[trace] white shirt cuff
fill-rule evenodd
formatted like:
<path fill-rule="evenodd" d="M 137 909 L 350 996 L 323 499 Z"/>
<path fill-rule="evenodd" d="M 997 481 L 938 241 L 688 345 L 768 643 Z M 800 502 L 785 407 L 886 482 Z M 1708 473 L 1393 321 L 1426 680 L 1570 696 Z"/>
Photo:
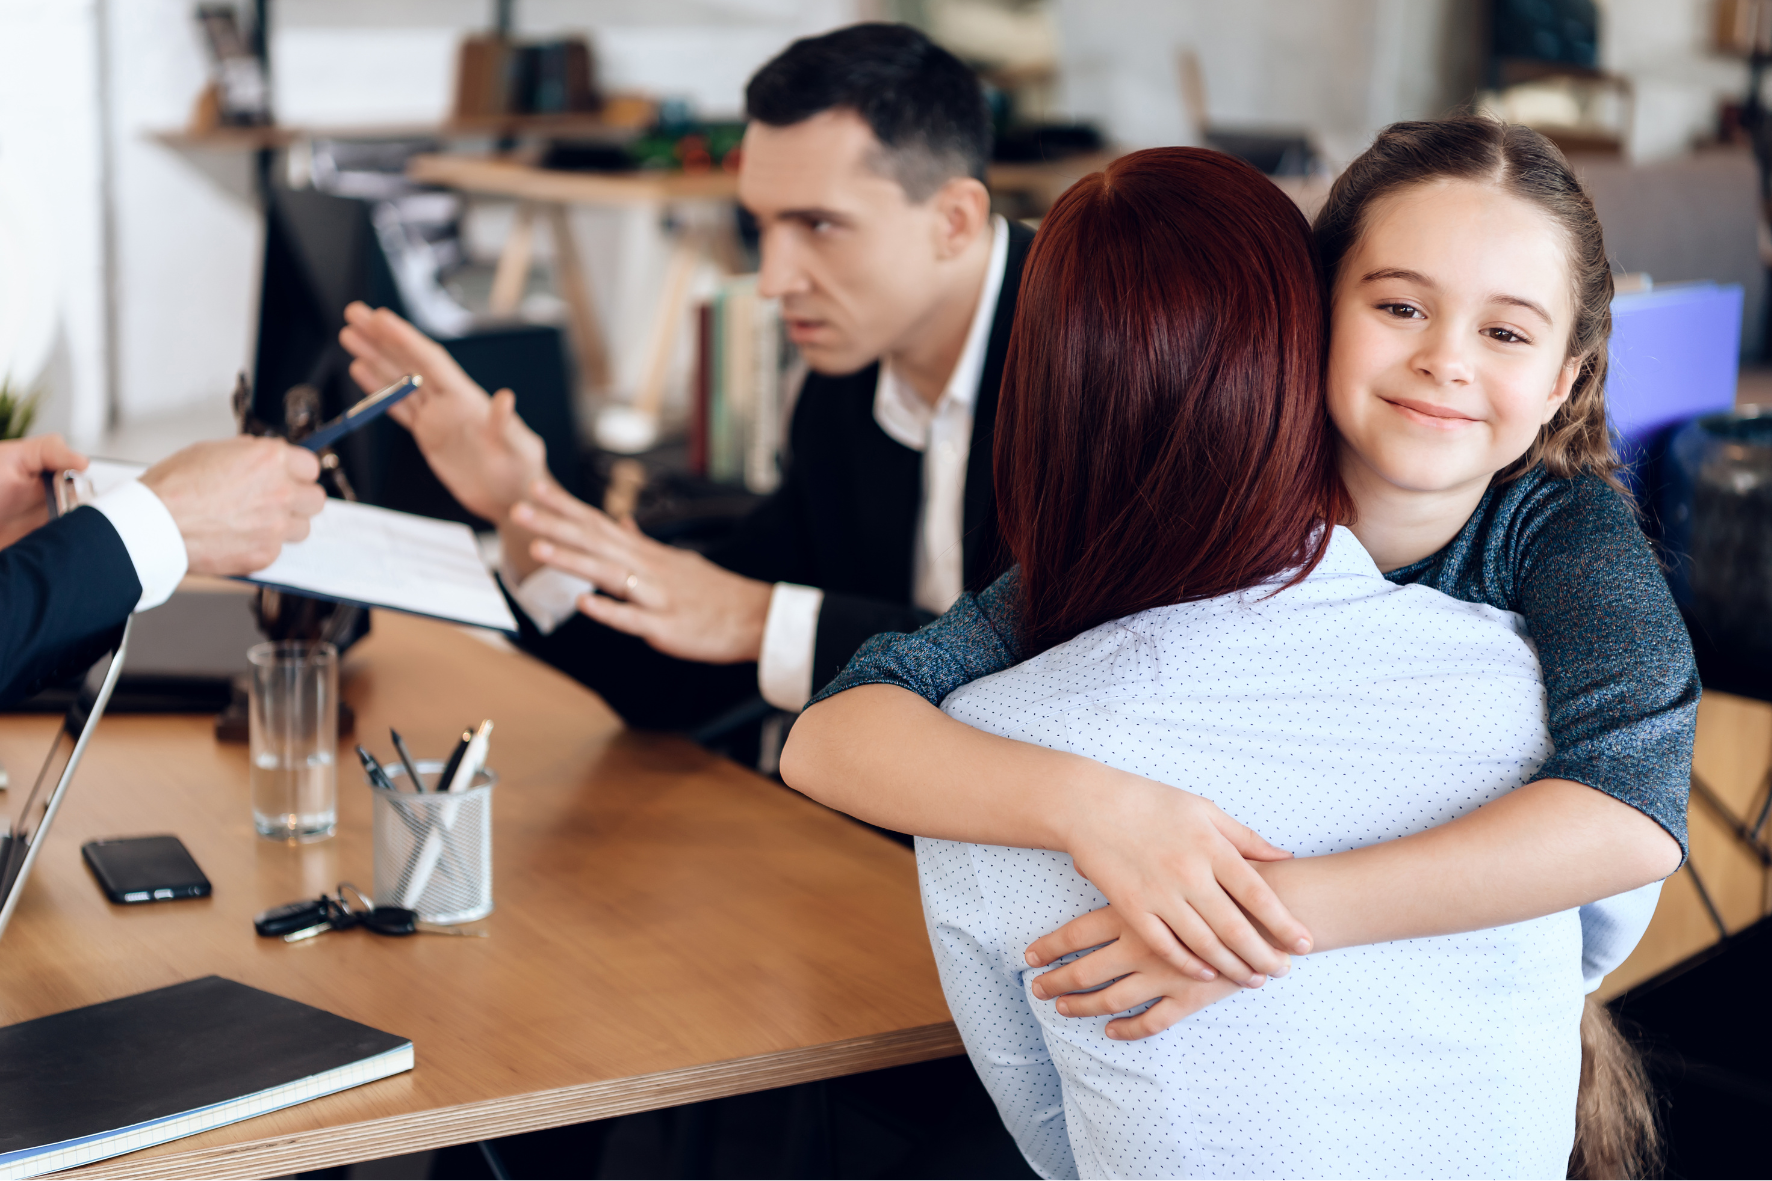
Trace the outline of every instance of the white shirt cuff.
<path fill-rule="evenodd" d="M 822 606 L 823 590 L 787 583 L 775 583 L 766 619 L 758 671 L 759 690 L 764 699 L 776 708 L 797 713 L 804 708 L 812 693 L 812 668 L 818 619 Z"/>
<path fill-rule="evenodd" d="M 94 498 L 91 505 L 106 516 L 125 545 L 142 587 L 142 594 L 135 611 L 144 611 L 165 602 L 172 594 L 188 570 L 188 554 L 176 521 L 159 497 L 138 480 L 129 480 Z"/>
<path fill-rule="evenodd" d="M 595 589 L 589 581 L 544 566 L 520 581 L 509 561 L 502 561 L 499 568 L 499 576 L 513 598 L 542 635 L 548 635 L 577 613 L 577 598 Z"/>

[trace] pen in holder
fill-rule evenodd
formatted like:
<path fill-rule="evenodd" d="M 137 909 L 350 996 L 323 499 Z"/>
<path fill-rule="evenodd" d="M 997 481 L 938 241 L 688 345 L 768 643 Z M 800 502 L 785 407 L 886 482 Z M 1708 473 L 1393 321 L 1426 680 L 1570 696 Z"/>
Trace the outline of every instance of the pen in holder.
<path fill-rule="evenodd" d="M 487 768 L 477 773 L 468 789 L 460 792 L 413 792 L 373 787 L 374 895 L 377 905 L 412 909 L 422 921 L 444 924 L 468 922 L 484 917 L 493 910 L 491 828 L 492 793 L 498 776 Z M 444 768 L 443 760 L 417 760 L 418 771 L 434 783 Z M 383 768 L 396 789 L 404 782 L 405 769 L 396 763 Z"/>

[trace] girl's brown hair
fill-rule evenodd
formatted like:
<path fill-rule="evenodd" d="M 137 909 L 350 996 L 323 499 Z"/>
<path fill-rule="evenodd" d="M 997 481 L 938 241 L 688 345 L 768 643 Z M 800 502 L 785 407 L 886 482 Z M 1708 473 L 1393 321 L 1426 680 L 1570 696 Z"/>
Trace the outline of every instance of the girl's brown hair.
<path fill-rule="evenodd" d="M 1541 209 L 1566 235 L 1574 314 L 1566 356 L 1579 360 L 1580 370 L 1569 398 L 1540 432 L 1525 455 L 1496 474 L 1496 484 L 1515 479 L 1540 464 L 1554 477 L 1571 478 L 1586 471 L 1625 493 L 1608 428 L 1604 395 L 1611 325 L 1612 275 L 1593 204 L 1558 148 L 1536 130 L 1481 116 L 1467 115 L 1439 120 L 1391 124 L 1336 180 L 1313 229 L 1331 291 L 1343 261 L 1361 239 L 1375 202 L 1418 184 L 1450 178 L 1492 185 Z"/>
<path fill-rule="evenodd" d="M 1586 999 L 1580 1025 L 1581 1069 L 1577 1103 L 1576 1134 L 1566 1176 L 1579 1179 L 1652 1177 L 1659 1175 L 1660 1141 L 1653 1098 L 1640 1054 L 1621 1034 L 1610 1011 L 1590 994 Z"/>

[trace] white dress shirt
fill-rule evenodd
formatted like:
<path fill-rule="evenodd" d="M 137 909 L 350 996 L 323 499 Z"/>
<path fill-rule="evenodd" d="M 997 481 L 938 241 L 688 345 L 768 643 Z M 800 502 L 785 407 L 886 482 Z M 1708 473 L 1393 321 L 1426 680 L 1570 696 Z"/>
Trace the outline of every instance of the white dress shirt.
<path fill-rule="evenodd" d="M 1067 1018 L 1031 994 L 1026 944 L 1107 902 L 1062 853 L 916 838 L 922 900 L 943 988 L 972 1061 L 1028 1160 L 1043 1177 L 1557 1176 L 1565 1169 L 1574 1130 L 1583 996 L 1636 945 L 1660 884 L 1595 904 L 1493 929 L 1335 950 L 1295 959 L 1290 975 L 1220 1001 L 1146 1041 L 1115 1042 L 1101 1032 L 1109 1018 Z M 1349 530 L 1337 526 L 1326 556 L 1304 582 L 1149 610 L 1096 628 L 948 696 L 943 712 L 980 730 L 1077 754 L 1208 797 L 1238 820 L 1299 857 L 1340 852 L 1439 826 L 1525 783 L 1552 752 L 1540 667 L 1519 615 L 1386 580 Z"/>
<path fill-rule="evenodd" d="M 1006 268 L 1009 236 L 1007 220 L 994 216 L 992 246 L 984 282 L 963 349 L 941 398 L 931 406 L 885 362 L 881 363 L 874 408 L 875 421 L 890 438 L 924 455 L 922 496 L 913 556 L 913 603 L 936 614 L 944 613 L 964 589 L 963 536 L 964 491 L 976 396 Z M 758 666 L 759 693 L 779 709 L 799 711 L 810 697 L 814 648 L 823 590 L 789 583 L 776 583 L 771 596 Z M 499 571 L 512 596 L 542 634 L 548 634 L 575 613 L 577 597 L 593 588 L 589 582 L 545 567 L 519 582 L 507 561 Z"/>
<path fill-rule="evenodd" d="M 171 513 L 155 493 L 137 480 L 129 480 L 95 497 L 90 504 L 108 519 L 125 545 L 142 587 L 142 594 L 134 610 L 143 611 L 163 603 L 171 596 L 188 569 L 188 557 L 182 535 Z"/>

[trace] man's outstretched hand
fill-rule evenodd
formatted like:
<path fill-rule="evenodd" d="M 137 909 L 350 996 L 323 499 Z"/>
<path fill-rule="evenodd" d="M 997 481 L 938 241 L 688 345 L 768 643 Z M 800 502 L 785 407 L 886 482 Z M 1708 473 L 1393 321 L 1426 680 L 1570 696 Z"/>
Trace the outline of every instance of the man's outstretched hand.
<path fill-rule="evenodd" d="M 308 535 L 310 519 L 324 508 L 325 494 L 318 484 L 319 462 L 313 453 L 274 438 L 242 436 L 194 444 L 153 466 L 141 479 L 169 510 L 184 540 L 191 572 L 225 576 L 240 575 L 263 569 L 275 560 L 285 542 L 302 540 Z"/>
<path fill-rule="evenodd" d="M 608 593 L 582 595 L 577 603 L 581 612 L 614 629 L 638 636 L 666 655 L 712 664 L 758 661 L 773 585 L 734 574 L 692 551 L 666 545 L 646 537 L 629 521 L 623 525 L 546 481 L 538 481 L 510 516 L 515 528 L 505 534 L 507 548 L 520 538 L 527 541 L 532 560 L 586 580 Z"/>
<path fill-rule="evenodd" d="M 470 511 L 502 527 L 507 521 L 510 509 L 536 480 L 547 478 L 545 443 L 516 416 L 513 393 L 506 389 L 491 397 L 463 371 L 449 353 L 397 314 L 356 301 L 347 307 L 339 341 L 352 354 L 351 377 L 367 392 L 378 390 L 411 373 L 423 377 L 423 387 L 388 410 L 389 415 L 410 431 L 430 467 L 449 491 Z"/>

